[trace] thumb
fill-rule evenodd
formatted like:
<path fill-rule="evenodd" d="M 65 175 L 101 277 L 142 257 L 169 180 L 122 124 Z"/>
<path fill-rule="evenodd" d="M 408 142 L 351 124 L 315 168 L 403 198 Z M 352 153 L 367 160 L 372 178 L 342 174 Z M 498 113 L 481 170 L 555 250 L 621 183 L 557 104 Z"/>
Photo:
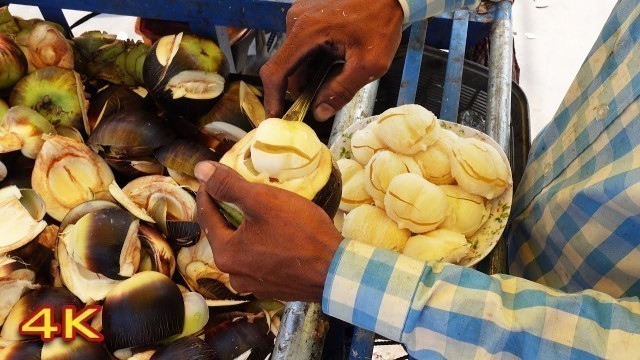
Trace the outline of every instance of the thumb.
<path fill-rule="evenodd" d="M 254 184 L 252 184 L 247 181 L 233 169 L 219 163 L 211 161 L 205 161 L 197 164 L 194 170 L 196 178 L 203 184 L 206 191 L 210 196 L 217 200 L 234 204 L 240 207 L 243 211 L 247 204 L 247 199 L 250 198 Z"/>

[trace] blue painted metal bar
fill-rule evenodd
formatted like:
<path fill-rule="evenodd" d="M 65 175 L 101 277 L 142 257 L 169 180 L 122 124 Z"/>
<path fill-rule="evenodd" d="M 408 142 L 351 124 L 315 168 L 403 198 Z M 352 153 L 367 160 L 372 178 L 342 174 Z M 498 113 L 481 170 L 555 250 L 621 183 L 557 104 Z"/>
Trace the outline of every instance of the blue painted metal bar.
<path fill-rule="evenodd" d="M 428 25 L 428 20 L 422 21 L 412 25 L 406 58 L 399 92 L 398 105 L 410 104 L 414 103 L 416 95 L 421 66 L 426 34 Z"/>
<path fill-rule="evenodd" d="M 244 27 L 271 31 L 284 32 L 286 27 L 285 17 L 287 12 L 294 0 L 184 0 L 180 1 L 168 0 L 139 1 L 134 0 L 20 0 L 12 0 L 11 3 L 47 7 L 54 6 L 59 9 L 68 9 L 151 18 L 189 22 L 201 22 L 203 26 L 211 26 L 218 25 Z"/>
<path fill-rule="evenodd" d="M 460 10 L 455 12 L 454 16 L 452 33 L 449 51 L 441 110 L 440 117 L 442 119 L 455 122 L 457 120 L 462 82 L 466 42 L 468 30 L 469 14 L 469 10 Z"/>

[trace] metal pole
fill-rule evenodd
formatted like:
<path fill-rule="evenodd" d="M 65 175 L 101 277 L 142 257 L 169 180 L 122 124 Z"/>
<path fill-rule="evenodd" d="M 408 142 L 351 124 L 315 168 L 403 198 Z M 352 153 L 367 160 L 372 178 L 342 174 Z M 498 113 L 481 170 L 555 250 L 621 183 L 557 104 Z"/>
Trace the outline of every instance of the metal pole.
<path fill-rule="evenodd" d="M 513 47 L 513 39 L 511 15 L 512 4 L 508 1 L 502 1 L 498 6 L 496 18 L 491 31 L 491 44 L 489 64 L 488 104 L 487 111 L 487 133 L 493 138 L 502 146 L 505 153 L 509 154 L 510 139 L 511 87 L 512 81 Z"/>
<path fill-rule="evenodd" d="M 486 132 L 502 147 L 506 154 L 510 154 L 511 96 L 513 53 L 513 39 L 511 13 L 512 5 L 509 1 L 502 1 L 498 6 L 496 18 L 491 31 L 491 44 L 489 64 L 489 74 L 488 97 Z M 498 242 L 486 264 L 488 268 L 486 270 L 489 274 L 506 273 L 507 269 L 507 241 Z"/>
<path fill-rule="evenodd" d="M 365 118 L 373 115 L 373 111 L 376 99 L 379 83 L 379 79 L 370 83 L 360 90 L 348 104 L 336 114 L 333 125 L 329 142 L 330 146 L 342 133 L 346 129 L 359 119 Z"/>
<path fill-rule="evenodd" d="M 325 335 L 328 329 L 328 323 L 319 303 L 289 302 L 285 308 L 271 360 L 295 360 L 302 359 L 317 360 L 321 358 Z"/>

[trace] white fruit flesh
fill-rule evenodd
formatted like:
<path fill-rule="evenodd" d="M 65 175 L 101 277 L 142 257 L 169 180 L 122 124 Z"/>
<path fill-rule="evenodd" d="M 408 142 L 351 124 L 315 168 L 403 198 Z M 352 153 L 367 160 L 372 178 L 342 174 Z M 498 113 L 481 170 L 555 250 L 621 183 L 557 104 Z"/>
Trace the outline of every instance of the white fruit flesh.
<path fill-rule="evenodd" d="M 438 138 L 434 144 L 428 146 L 426 150 L 419 152 L 413 156 L 421 170 L 425 179 L 437 185 L 446 185 L 456 183 L 451 173 L 451 169 L 450 156 L 452 152 L 452 140 L 458 137 L 450 131 L 445 129 L 440 129 Z"/>
<path fill-rule="evenodd" d="M 179 73 L 170 79 L 164 89 L 171 91 L 172 97 L 174 99 L 184 98 L 200 100 L 213 99 L 219 96 L 223 92 L 225 80 L 220 74 L 194 70 L 187 70 Z"/>
<path fill-rule="evenodd" d="M 222 158 L 219 162 L 234 169 L 248 181 L 255 183 L 267 184 L 273 186 L 293 192 L 310 200 L 312 200 L 315 196 L 327 183 L 331 174 L 332 164 L 332 156 L 328 148 L 321 144 L 317 158 L 319 159 L 316 167 L 304 176 L 283 180 L 270 176 L 267 172 L 259 172 L 254 166 L 254 161 L 252 153 L 252 145 L 254 141 L 257 129 L 254 129 L 237 143 Z M 277 174 L 283 175 L 283 171 L 278 169 L 283 167 L 282 161 L 278 167 L 274 167 L 270 168 Z M 258 156 L 263 162 L 270 161 L 270 157 L 268 153 L 266 156 Z M 265 123 L 263 122 L 260 127 Z"/>
<path fill-rule="evenodd" d="M 488 144 L 477 139 L 473 138 L 461 139 L 453 145 L 451 160 L 452 173 L 457 182 L 462 188 L 468 192 L 482 196 L 490 200 L 500 195 L 505 191 L 509 184 L 509 171 L 507 165 L 497 150 Z"/>
<path fill-rule="evenodd" d="M 340 210 L 347 212 L 352 210 L 357 207 L 364 204 L 371 204 L 373 200 L 366 190 L 365 185 L 365 176 L 364 167 L 354 160 L 348 159 L 341 159 L 336 162 L 342 176 L 342 194 L 341 201 L 339 206 Z"/>
<path fill-rule="evenodd" d="M 449 204 L 447 196 L 438 186 L 431 183 L 420 176 L 415 174 L 402 174 L 395 177 L 391 182 L 387 190 L 384 201 L 387 215 L 392 219 L 397 222 L 400 228 L 407 229 L 414 233 L 423 233 L 431 231 L 435 229 L 443 222 L 449 211 Z"/>
<path fill-rule="evenodd" d="M 461 233 L 467 237 L 472 236 L 489 219 L 490 213 L 489 203 L 481 196 L 468 193 L 458 186 L 448 185 L 440 186 L 447 196 L 451 207 L 451 211 L 444 221 L 439 227 Z"/>
<path fill-rule="evenodd" d="M 367 191 L 375 201 L 376 206 L 384 208 L 384 199 L 389 185 L 393 179 L 400 174 L 411 173 L 422 176 L 422 174 L 419 167 L 413 158 L 407 156 L 396 154 L 385 150 L 377 153 L 373 156 L 365 167 L 365 187 Z"/>
<path fill-rule="evenodd" d="M 264 174 L 281 182 L 302 177 L 311 173 L 318 167 L 322 153 L 323 146 L 314 131 L 307 125 L 301 122 L 288 121 L 272 118 L 263 121 L 255 131 L 254 139 L 251 145 L 251 159 L 253 167 L 257 172 Z"/>
<path fill-rule="evenodd" d="M 400 229 L 396 223 L 386 215 L 385 211 L 372 205 L 362 205 L 353 210 L 345 216 L 342 228 L 342 234 L 345 238 L 366 243 L 373 246 L 401 252 L 406 242 L 411 235 L 410 231 L 404 229 Z"/>
<path fill-rule="evenodd" d="M 390 109 L 381 114 L 379 120 L 377 120 L 378 125 L 375 129 L 378 138 L 385 144 L 395 152 L 407 155 L 412 155 L 424 150 L 436 141 L 440 127 L 435 115 L 421 106 L 411 104 Z"/>
<path fill-rule="evenodd" d="M 404 249 L 403 254 L 413 257 L 424 262 L 433 261 L 440 261 L 452 263 L 458 263 L 469 251 L 470 246 L 464 235 L 447 230 L 443 230 L 439 229 L 423 235 L 417 235 L 412 237 L 408 240 Z"/>
<path fill-rule="evenodd" d="M 363 129 L 356 131 L 351 138 L 351 152 L 355 160 L 359 162 L 363 166 L 367 164 L 373 155 L 378 152 L 384 150 L 388 150 L 387 146 L 382 143 L 378 138 L 376 134 L 375 127 L 377 126 L 377 122 L 372 122 Z"/>

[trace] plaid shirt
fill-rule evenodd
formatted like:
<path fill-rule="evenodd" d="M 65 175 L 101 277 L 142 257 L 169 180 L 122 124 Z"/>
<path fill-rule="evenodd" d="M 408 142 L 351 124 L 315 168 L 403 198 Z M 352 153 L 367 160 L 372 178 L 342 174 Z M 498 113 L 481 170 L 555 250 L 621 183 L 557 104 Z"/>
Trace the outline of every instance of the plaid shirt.
<path fill-rule="evenodd" d="M 399 0 L 405 15 L 404 23 L 408 24 L 434 16 L 460 8 L 464 7 L 468 7 L 472 8 L 478 6 L 481 0 Z"/>
<path fill-rule="evenodd" d="M 583 359 L 599 358 L 640 359 L 640 2 L 636 0 L 619 0 L 554 119 L 534 142 L 527 170 L 514 199 L 510 229 L 508 233 L 511 275 L 489 276 L 471 269 L 442 263 L 422 263 L 402 255 L 349 240 L 344 241 L 335 256 L 326 281 L 323 304 L 326 313 L 406 344 L 413 357 L 464 359 L 496 357 L 504 358 Z"/>

